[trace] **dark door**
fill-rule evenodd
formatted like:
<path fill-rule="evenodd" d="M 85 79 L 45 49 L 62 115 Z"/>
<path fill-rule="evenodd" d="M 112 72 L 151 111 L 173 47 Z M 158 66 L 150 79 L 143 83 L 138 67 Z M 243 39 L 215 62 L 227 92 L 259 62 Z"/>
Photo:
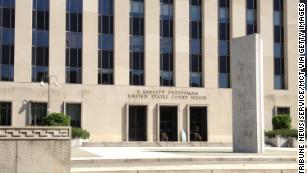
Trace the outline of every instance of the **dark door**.
<path fill-rule="evenodd" d="M 160 141 L 177 141 L 178 139 L 177 114 L 177 106 L 160 106 Z"/>
<path fill-rule="evenodd" d="M 190 141 L 207 141 L 207 107 L 190 107 Z"/>
<path fill-rule="evenodd" d="M 129 106 L 129 141 L 146 141 L 147 139 L 147 135 L 146 137 L 147 131 L 147 107 L 145 106 Z"/>

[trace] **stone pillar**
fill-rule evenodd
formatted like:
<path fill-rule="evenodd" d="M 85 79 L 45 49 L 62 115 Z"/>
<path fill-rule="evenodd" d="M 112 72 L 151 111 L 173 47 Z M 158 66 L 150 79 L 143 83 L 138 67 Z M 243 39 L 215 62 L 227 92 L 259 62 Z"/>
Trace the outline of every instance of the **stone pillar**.
<path fill-rule="evenodd" d="M 17 82 L 31 82 L 31 64 L 32 30 L 32 0 L 18 0 L 16 1 L 15 14 L 15 24 L 16 22 L 15 29 L 15 55 L 14 74 L 14 81 Z"/>
<path fill-rule="evenodd" d="M 246 0 L 231 0 L 230 7 L 230 16 L 231 23 L 230 21 L 231 29 L 231 38 L 239 37 L 247 35 L 246 34 Z"/>
<path fill-rule="evenodd" d="M 262 40 L 258 34 L 253 35 L 236 38 L 231 40 L 231 67 L 232 71 L 231 75 L 232 83 L 233 121 L 233 148 L 234 152 L 264 153 L 264 112 L 263 79 L 263 63 L 262 44 Z"/>
<path fill-rule="evenodd" d="M 183 0 L 177 0 L 175 1 L 174 2 L 174 23 L 173 28 L 175 28 L 174 31 L 174 53 L 173 51 L 174 57 L 174 75 L 175 86 L 178 87 L 189 87 L 189 1 Z"/>
<path fill-rule="evenodd" d="M 70 142 L 71 136 L 71 132 L 70 127 L 0 127 L 0 172 L 29 173 L 70 173 L 71 146 Z"/>
<path fill-rule="evenodd" d="M 83 47 L 82 68 L 83 68 L 82 72 L 82 76 L 83 84 L 97 84 L 98 80 L 98 26 L 98 7 L 97 9 L 98 0 L 93 0 L 89 1 L 83 1 L 83 33 L 82 31 Z"/>
<path fill-rule="evenodd" d="M 114 47 L 114 84 L 117 85 L 129 85 L 129 27 L 129 11 L 130 7 L 129 0 L 115 0 L 114 3 L 114 34 Z"/>
<path fill-rule="evenodd" d="M 65 65 L 66 33 L 66 0 L 50 0 L 50 10 L 49 39 L 49 75 L 55 75 L 57 79 L 53 78 L 51 80 L 51 88 L 50 101 L 49 103 L 51 112 L 60 112 L 62 108 L 58 105 L 61 105 L 65 97 L 59 92 L 59 88 L 63 87 L 65 82 Z M 47 86 L 43 86 L 45 87 L 41 87 L 42 92 L 47 94 Z M 59 83 L 59 87 L 54 85 L 55 81 Z M 43 97 L 47 99 L 47 95 Z"/>
<path fill-rule="evenodd" d="M 273 71 L 274 65 L 274 59 L 273 46 L 274 42 L 273 37 L 273 0 L 258 0 L 258 5 L 257 3 L 258 11 L 257 17 L 258 19 L 258 28 L 259 32 L 258 33 L 262 35 L 263 41 L 263 46 L 264 66 L 264 81 L 266 81 L 264 85 L 264 89 L 267 90 L 273 90 L 274 88 L 274 69 Z"/>
<path fill-rule="evenodd" d="M 144 40 L 145 44 L 144 46 L 145 52 L 144 51 L 145 57 L 144 65 L 145 67 L 145 85 L 148 86 L 160 86 L 160 31 L 160 1 L 156 0 L 146 0 L 144 5 L 145 11 L 145 26 L 144 28 L 145 36 Z"/>
<path fill-rule="evenodd" d="M 202 4 L 203 21 L 203 45 L 203 53 L 204 61 L 203 59 L 204 75 L 203 73 L 204 80 L 204 84 L 205 88 L 218 88 L 218 69 L 217 71 L 218 63 L 218 10 L 218 1 L 216 0 L 204 0 Z"/>
<path fill-rule="evenodd" d="M 49 71 L 50 75 L 53 75 L 57 76 L 57 82 L 61 84 L 66 82 L 65 81 L 65 56 L 66 40 L 65 42 L 66 36 L 66 32 L 65 28 L 66 24 L 66 1 L 62 0 L 51 0 L 50 3 L 50 16 L 49 43 L 49 52 L 50 56 L 49 61 Z"/>

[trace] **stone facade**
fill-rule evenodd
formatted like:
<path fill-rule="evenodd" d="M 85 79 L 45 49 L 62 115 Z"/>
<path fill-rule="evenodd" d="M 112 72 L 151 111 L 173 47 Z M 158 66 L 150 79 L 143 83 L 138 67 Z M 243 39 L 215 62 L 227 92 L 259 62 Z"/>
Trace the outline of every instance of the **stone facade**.
<path fill-rule="evenodd" d="M 0 132 L 0 172 L 7 173 L 70 173 L 70 161 L 71 155 L 70 144 L 71 132 L 70 127 L 1 127 Z"/>
<path fill-rule="evenodd" d="M 207 107 L 208 142 L 217 143 L 232 143 L 232 89 L 218 88 L 218 5 L 217 0 L 206 0 L 202 2 L 203 26 L 203 73 L 204 87 L 195 88 L 189 87 L 189 16 L 189 4 L 187 0 L 174 0 L 174 71 L 175 87 L 161 87 L 159 79 L 160 69 L 159 65 L 160 49 L 159 41 L 160 31 L 160 7 L 159 0 L 145 0 L 145 22 L 144 27 L 145 41 L 145 86 L 129 86 L 129 0 L 115 0 L 114 8 L 114 85 L 99 85 L 97 81 L 98 61 L 98 35 L 97 31 L 98 19 L 98 0 L 83 0 L 83 39 L 82 84 L 65 84 L 65 0 L 50 0 L 50 37 L 49 43 L 50 49 L 49 66 L 50 74 L 57 76 L 58 87 L 54 85 L 55 80 L 51 80 L 50 110 L 55 113 L 64 111 L 63 104 L 68 103 L 82 103 L 81 118 L 81 127 L 91 132 L 91 141 L 118 142 L 127 140 L 127 105 L 143 105 L 147 106 L 146 132 L 148 141 L 159 141 L 158 127 L 158 105 L 178 105 L 178 137 L 184 128 L 189 134 L 188 107 L 194 105 Z M 297 125 L 296 114 L 296 66 L 297 62 L 296 43 L 297 39 L 295 30 L 296 18 L 296 0 L 284 0 L 285 10 L 285 57 L 287 61 L 286 76 L 287 90 L 274 90 L 273 23 L 273 0 L 258 0 L 258 29 L 263 38 L 264 50 L 264 98 L 265 129 L 272 129 L 271 120 L 274 113 L 275 107 L 288 107 L 293 118 L 292 125 Z M 12 126 L 28 126 L 30 110 L 29 106 L 31 102 L 47 102 L 47 87 L 31 81 L 32 0 L 16 0 L 15 51 L 14 82 L 0 82 L 0 101 L 12 102 Z M 246 35 L 245 26 L 245 0 L 232 0 L 230 5 L 231 11 L 231 38 L 242 36 Z M 144 91 L 162 91 L 167 94 L 155 96 L 146 94 L 141 96 L 131 96 Z M 183 91 L 195 92 L 197 97 L 191 97 L 184 94 L 174 94 Z"/>

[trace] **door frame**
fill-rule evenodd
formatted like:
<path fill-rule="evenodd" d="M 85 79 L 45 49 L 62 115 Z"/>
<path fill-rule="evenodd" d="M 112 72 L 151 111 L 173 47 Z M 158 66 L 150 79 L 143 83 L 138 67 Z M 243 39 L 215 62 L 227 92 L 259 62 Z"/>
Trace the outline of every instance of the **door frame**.
<path fill-rule="evenodd" d="M 149 118 L 148 117 L 149 109 L 149 105 L 144 103 L 126 103 L 126 117 L 125 115 L 126 121 L 126 142 L 132 142 L 134 141 L 129 141 L 129 107 L 132 106 L 145 106 L 146 108 L 146 123 L 145 121 L 146 125 L 145 123 L 146 127 L 146 140 L 144 141 L 148 141 L 148 134 L 149 136 L 148 131 L 149 133 L 148 127 L 149 121 L 148 123 Z"/>
<path fill-rule="evenodd" d="M 193 107 L 206 107 L 207 111 L 206 112 L 207 116 L 206 114 L 207 118 L 207 139 L 209 139 L 209 125 L 208 121 L 209 123 L 209 118 L 208 114 L 209 110 L 209 105 L 207 104 L 187 104 L 186 108 L 187 106 L 187 142 L 191 142 L 190 139 L 190 108 Z"/>
<path fill-rule="evenodd" d="M 172 103 L 158 103 L 157 106 L 157 141 L 160 142 L 160 107 L 167 106 L 176 106 L 177 108 L 177 142 L 180 142 L 180 121 L 181 123 L 180 118 L 180 104 Z"/>

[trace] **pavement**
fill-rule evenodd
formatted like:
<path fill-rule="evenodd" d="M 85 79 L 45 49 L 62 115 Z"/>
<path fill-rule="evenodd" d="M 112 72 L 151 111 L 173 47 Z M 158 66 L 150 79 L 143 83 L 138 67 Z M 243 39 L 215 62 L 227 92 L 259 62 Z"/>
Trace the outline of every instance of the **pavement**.
<path fill-rule="evenodd" d="M 266 148 L 264 154 L 242 153 L 233 153 L 231 147 L 81 147 L 79 148 L 72 148 L 71 172 L 78 173 L 93 172 L 91 173 L 122 172 L 138 172 L 142 171 L 157 172 L 161 172 L 162 170 L 182 172 L 198 172 L 218 170 L 231 170 L 235 172 L 241 172 L 233 170 L 263 170 L 286 171 L 291 172 L 296 170 L 296 158 L 297 150 L 290 148 Z"/>

